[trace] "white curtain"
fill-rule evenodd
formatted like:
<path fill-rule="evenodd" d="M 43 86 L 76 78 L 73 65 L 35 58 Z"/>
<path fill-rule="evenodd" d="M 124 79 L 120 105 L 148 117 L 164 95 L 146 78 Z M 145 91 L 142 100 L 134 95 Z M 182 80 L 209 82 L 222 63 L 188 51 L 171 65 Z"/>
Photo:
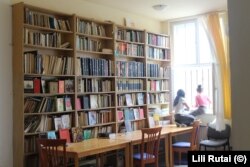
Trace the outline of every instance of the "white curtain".
<path fill-rule="evenodd" d="M 209 27 L 210 27 L 208 21 L 208 15 L 204 15 L 204 16 L 199 17 L 199 23 L 202 24 L 208 37 L 212 52 L 213 58 L 212 58 L 214 66 L 214 89 L 215 87 L 214 94 L 214 102 L 215 102 L 214 106 L 216 117 L 214 121 L 208 125 L 219 131 L 221 131 L 225 129 L 224 109 L 224 102 L 222 88 L 222 82 L 220 64 L 217 56 L 216 55 L 216 49 L 214 41 L 213 36 Z"/>

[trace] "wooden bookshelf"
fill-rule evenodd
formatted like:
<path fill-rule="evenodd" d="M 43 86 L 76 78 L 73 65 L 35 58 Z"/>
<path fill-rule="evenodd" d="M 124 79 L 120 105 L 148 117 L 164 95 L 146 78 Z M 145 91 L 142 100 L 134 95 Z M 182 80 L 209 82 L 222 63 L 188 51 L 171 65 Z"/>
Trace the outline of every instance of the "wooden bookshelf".
<path fill-rule="evenodd" d="M 146 32 L 146 40 L 147 38 L 146 47 L 146 52 L 147 58 L 146 60 L 147 66 L 147 109 L 149 116 L 154 116 L 154 119 L 158 120 L 157 123 L 165 125 L 166 121 L 171 121 L 171 115 L 169 115 L 170 108 L 171 104 L 171 90 L 170 92 L 171 87 L 170 82 L 171 84 L 171 73 L 170 69 L 171 65 L 170 44 L 170 37 L 167 35 L 154 33 L 150 32 Z"/>
<path fill-rule="evenodd" d="M 63 128 L 70 128 L 76 126 L 75 93 L 75 54 L 74 27 L 75 23 L 74 16 L 44 9 L 39 8 L 21 3 L 13 5 L 13 89 L 14 93 L 13 118 L 13 156 L 15 160 L 13 162 L 15 167 L 30 166 L 38 166 L 38 160 L 36 144 L 36 139 L 41 134 L 50 131 L 55 131 L 58 136 L 54 121 L 57 117 L 63 124 Z M 64 125 L 65 117 L 69 123 Z"/>
<path fill-rule="evenodd" d="M 90 138 L 97 137 L 98 132 L 117 133 L 123 131 L 128 120 L 132 130 L 138 130 L 148 126 L 149 110 L 153 107 L 161 109 L 169 107 L 171 97 L 170 84 L 171 79 L 170 70 L 171 59 L 169 45 L 169 36 L 148 32 L 144 30 L 117 25 L 111 22 L 106 22 L 74 15 L 48 10 L 22 3 L 18 3 L 13 6 L 13 89 L 14 93 L 13 100 L 13 147 L 14 167 L 21 167 L 38 166 L 38 155 L 36 147 L 36 139 L 50 131 L 54 132 L 59 137 L 55 122 L 55 118 L 67 117 L 69 123 L 66 128 L 71 129 L 80 128 L 83 134 Z M 150 42 L 151 36 L 165 40 L 165 45 L 161 45 Z M 168 74 L 155 74 L 157 68 L 166 70 Z M 149 103 L 149 97 L 166 100 L 153 101 Z M 158 85 L 157 89 L 150 88 L 153 84 Z M 152 55 L 151 52 L 156 52 L 160 55 Z M 147 74 L 151 72 L 152 76 Z"/>

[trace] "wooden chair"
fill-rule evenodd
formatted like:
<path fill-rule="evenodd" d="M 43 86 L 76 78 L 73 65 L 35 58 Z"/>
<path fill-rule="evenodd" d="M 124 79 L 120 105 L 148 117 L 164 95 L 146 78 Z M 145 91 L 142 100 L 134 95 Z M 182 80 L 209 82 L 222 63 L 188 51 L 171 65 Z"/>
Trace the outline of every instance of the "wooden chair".
<path fill-rule="evenodd" d="M 140 152 L 133 155 L 133 161 L 135 166 L 138 166 L 143 167 L 147 164 L 149 164 L 153 163 L 155 167 L 158 167 L 158 154 L 160 139 L 161 131 L 162 127 L 156 127 L 154 128 L 144 128 L 140 131 L 142 131 L 142 139 L 141 143 Z"/>
<path fill-rule="evenodd" d="M 179 165 L 181 161 L 181 157 L 182 153 L 187 153 L 189 151 L 193 151 L 198 149 L 198 144 L 197 146 L 198 142 L 199 126 L 200 122 L 198 121 L 194 121 L 193 124 L 193 128 L 190 139 L 186 142 L 187 141 L 183 142 L 174 142 L 176 143 L 172 144 L 173 156 L 173 163 L 174 161 L 174 153 L 177 152 L 178 152 L 178 157 Z"/>
<path fill-rule="evenodd" d="M 42 139 L 38 138 L 37 140 L 37 144 L 39 153 L 39 159 L 40 167 L 65 167 L 67 166 L 66 149 L 66 139 Z M 63 149 L 64 150 L 59 152 L 58 147 L 62 147 Z"/>

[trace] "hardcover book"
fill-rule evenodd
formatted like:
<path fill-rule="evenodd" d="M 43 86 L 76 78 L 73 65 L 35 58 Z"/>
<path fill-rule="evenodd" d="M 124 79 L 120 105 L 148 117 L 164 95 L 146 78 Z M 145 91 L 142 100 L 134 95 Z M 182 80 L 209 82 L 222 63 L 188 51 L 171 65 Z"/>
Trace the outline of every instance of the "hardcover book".
<path fill-rule="evenodd" d="M 57 139 L 55 132 L 56 131 L 48 131 L 47 134 L 47 139 Z"/>
<path fill-rule="evenodd" d="M 56 104 L 57 110 L 58 111 L 64 111 L 64 98 L 57 98 L 56 100 L 57 106 Z"/>
<path fill-rule="evenodd" d="M 83 139 L 83 133 L 82 128 L 78 127 L 75 127 L 71 128 L 73 142 L 81 142 Z"/>
<path fill-rule="evenodd" d="M 94 125 L 98 122 L 97 121 L 96 115 L 97 117 L 96 111 L 89 111 L 88 113 L 88 117 L 89 125 Z"/>
<path fill-rule="evenodd" d="M 72 109 L 71 98 L 69 97 L 65 97 L 65 110 L 67 111 L 71 111 Z"/>
<path fill-rule="evenodd" d="M 66 139 L 68 144 L 69 143 L 71 142 L 70 138 L 70 134 L 69 129 L 60 129 L 59 132 L 59 138 L 62 139 Z"/>

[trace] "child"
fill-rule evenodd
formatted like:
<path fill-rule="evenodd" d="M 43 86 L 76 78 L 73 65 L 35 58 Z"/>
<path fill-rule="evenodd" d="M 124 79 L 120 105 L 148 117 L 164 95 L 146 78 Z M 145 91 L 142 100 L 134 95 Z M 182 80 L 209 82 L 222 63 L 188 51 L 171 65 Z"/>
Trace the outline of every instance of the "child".
<path fill-rule="evenodd" d="M 190 113 L 191 115 L 196 116 L 204 114 L 207 109 L 209 105 L 210 103 L 211 105 L 211 100 L 205 95 L 203 93 L 203 89 L 202 85 L 198 85 L 196 91 L 197 89 L 197 94 L 195 98 L 196 104 L 197 109 Z"/>
<path fill-rule="evenodd" d="M 189 107 L 185 100 L 185 92 L 181 89 L 180 88 L 177 92 L 177 95 L 174 100 L 174 104 L 175 116 L 174 114 L 176 124 L 178 125 L 176 126 L 188 126 L 193 123 L 194 119 L 195 119 L 194 116 L 193 116 L 189 114 L 185 113 L 185 110 L 189 111 Z"/>

